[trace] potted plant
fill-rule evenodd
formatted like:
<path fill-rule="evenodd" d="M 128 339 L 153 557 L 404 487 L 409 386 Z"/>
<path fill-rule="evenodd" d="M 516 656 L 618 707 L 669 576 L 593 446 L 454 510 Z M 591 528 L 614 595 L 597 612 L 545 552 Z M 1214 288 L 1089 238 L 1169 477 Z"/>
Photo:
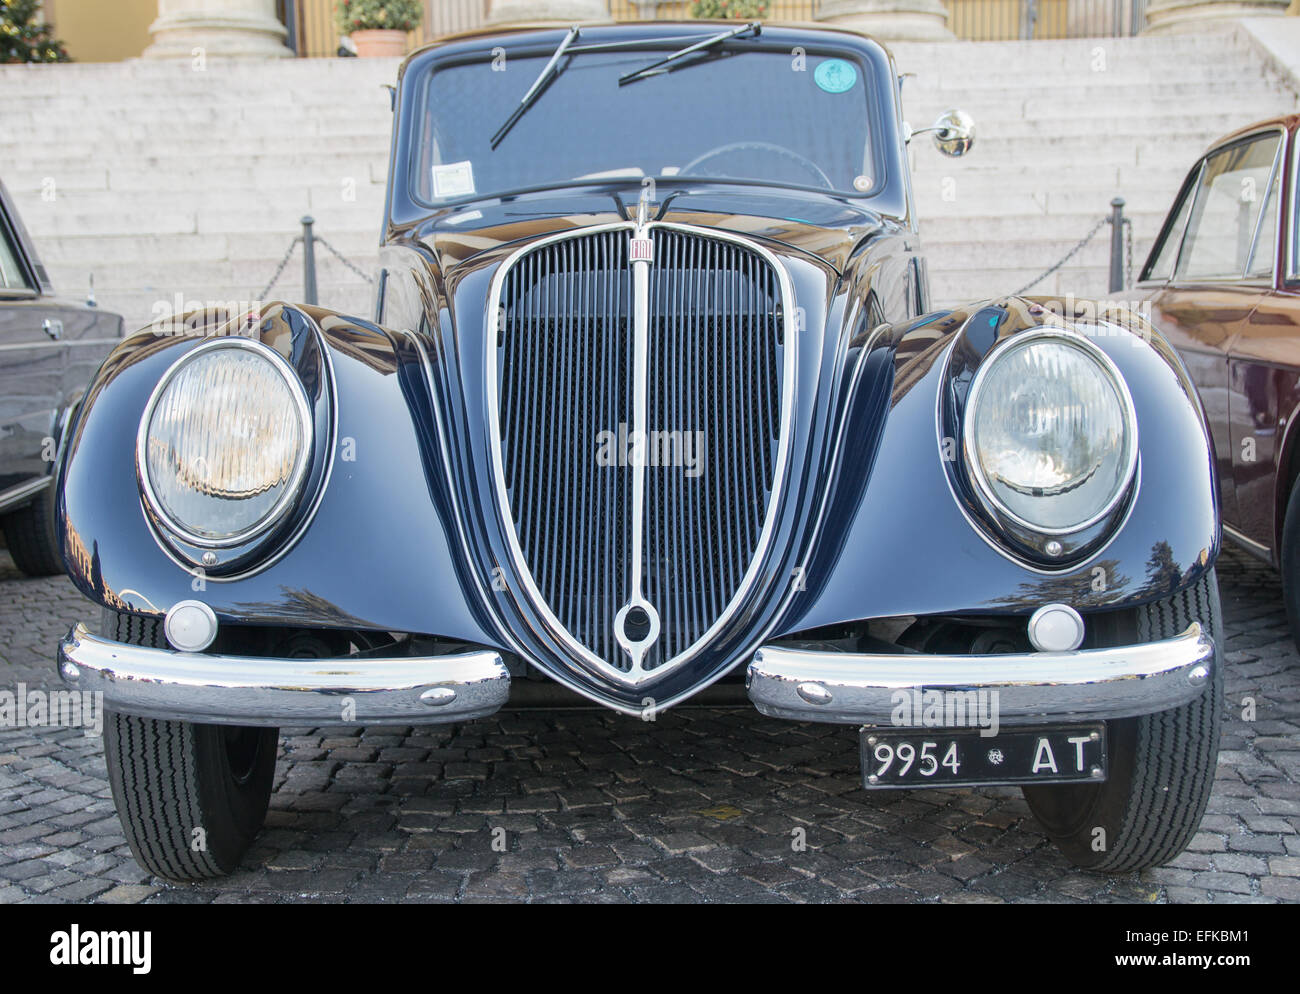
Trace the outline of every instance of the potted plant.
<path fill-rule="evenodd" d="M 769 3 L 765 0 L 695 0 L 690 5 L 689 12 L 691 17 L 701 19 L 739 19 L 751 21 L 767 17 Z"/>
<path fill-rule="evenodd" d="M 66 62 L 70 60 L 62 42 L 51 38 L 49 24 L 36 21 L 40 5 L 34 0 L 0 0 L 0 64 Z"/>
<path fill-rule="evenodd" d="M 406 50 L 407 34 L 423 21 L 423 5 L 421 0 L 338 0 L 336 11 L 339 29 L 351 38 L 359 57 L 383 56 L 403 56 Z"/>

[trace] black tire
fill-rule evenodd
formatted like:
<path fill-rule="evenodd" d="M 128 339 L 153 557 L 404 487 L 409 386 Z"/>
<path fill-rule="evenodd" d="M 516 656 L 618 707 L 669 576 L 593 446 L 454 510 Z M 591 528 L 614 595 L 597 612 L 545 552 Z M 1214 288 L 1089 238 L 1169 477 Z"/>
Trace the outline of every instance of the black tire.
<path fill-rule="evenodd" d="M 1218 582 L 1213 572 L 1175 596 L 1132 610 L 1101 618 L 1100 646 L 1154 641 L 1180 634 L 1195 620 L 1212 634 L 1216 647 L 1211 685 L 1191 703 L 1161 713 L 1107 722 L 1109 773 L 1106 783 L 1026 787 L 1022 790 L 1031 810 L 1063 854 L 1076 865 L 1098 871 L 1121 873 L 1163 865 L 1183 851 L 1197 831 L 1213 786 L 1223 714 L 1222 629 Z"/>
<path fill-rule="evenodd" d="M 1278 557 L 1283 589 L 1283 599 L 1292 636 L 1296 646 L 1300 650 L 1300 478 L 1296 479 L 1289 496 L 1283 527 L 1281 546 Z"/>
<path fill-rule="evenodd" d="M 28 576 L 38 577 L 62 574 L 65 569 L 55 527 L 54 488 L 48 485 L 33 502 L 4 516 L 3 527 L 7 546 L 18 569 Z"/>
<path fill-rule="evenodd" d="M 137 862 L 150 873 L 175 881 L 194 881 L 228 874 L 235 870 L 264 822 L 272 787 L 279 729 L 221 726 L 143 718 L 108 711 L 104 729 L 105 754 L 113 797 L 126 837 Z M 127 643 L 157 646 L 163 644 L 159 621 L 105 611 L 105 635 Z"/>

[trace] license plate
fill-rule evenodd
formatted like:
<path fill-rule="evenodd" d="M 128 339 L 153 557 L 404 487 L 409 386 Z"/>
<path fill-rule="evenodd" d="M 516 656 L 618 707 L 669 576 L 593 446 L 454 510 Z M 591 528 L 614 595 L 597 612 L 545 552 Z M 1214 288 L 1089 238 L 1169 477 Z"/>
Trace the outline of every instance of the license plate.
<path fill-rule="evenodd" d="M 982 737 L 977 730 L 969 731 L 863 728 L 860 733 L 861 761 L 864 785 L 868 789 L 943 787 L 966 785 L 1034 784 L 1105 781 L 1107 773 L 1105 724 L 1095 724 L 1000 730 L 996 736 Z"/>

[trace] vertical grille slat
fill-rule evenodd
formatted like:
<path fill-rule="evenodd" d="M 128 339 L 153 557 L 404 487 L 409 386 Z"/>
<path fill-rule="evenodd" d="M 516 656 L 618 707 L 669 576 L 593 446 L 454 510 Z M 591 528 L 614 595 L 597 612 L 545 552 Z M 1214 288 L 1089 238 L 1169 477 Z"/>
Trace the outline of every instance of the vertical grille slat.
<path fill-rule="evenodd" d="M 699 646 L 735 600 L 758 554 L 772 494 L 783 405 L 782 293 L 779 276 L 770 260 L 746 245 L 677 227 L 654 226 L 648 300 L 647 424 L 641 588 L 660 618 L 660 635 L 641 665 L 654 670 Z M 603 664 L 625 672 L 632 666 L 614 633 L 615 616 L 631 594 L 633 469 L 622 446 L 634 429 L 634 286 L 627 227 L 551 240 L 520 255 L 500 282 L 497 351 L 497 427 L 503 486 L 518 553 L 545 607 L 573 641 Z"/>

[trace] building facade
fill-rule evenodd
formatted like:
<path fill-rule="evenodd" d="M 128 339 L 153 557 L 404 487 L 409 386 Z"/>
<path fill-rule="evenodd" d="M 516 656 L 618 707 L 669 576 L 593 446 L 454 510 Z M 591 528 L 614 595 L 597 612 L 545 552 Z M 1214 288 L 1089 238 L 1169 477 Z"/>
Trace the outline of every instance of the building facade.
<path fill-rule="evenodd" d="M 1300 0 L 767 0 L 766 20 L 830 23 L 852 27 L 886 39 L 929 40 L 1000 40 L 1124 36 L 1143 32 L 1192 30 L 1239 17 L 1295 15 L 1300 11 Z M 334 57 L 341 43 L 334 22 L 335 0 L 113 0 L 43 0 L 44 14 L 77 62 L 117 61 L 135 57 L 189 57 L 196 46 L 213 55 Z M 689 0 L 427 0 L 424 24 L 408 38 L 411 49 L 440 36 L 511 21 L 541 21 L 675 19 L 691 17 Z"/>

